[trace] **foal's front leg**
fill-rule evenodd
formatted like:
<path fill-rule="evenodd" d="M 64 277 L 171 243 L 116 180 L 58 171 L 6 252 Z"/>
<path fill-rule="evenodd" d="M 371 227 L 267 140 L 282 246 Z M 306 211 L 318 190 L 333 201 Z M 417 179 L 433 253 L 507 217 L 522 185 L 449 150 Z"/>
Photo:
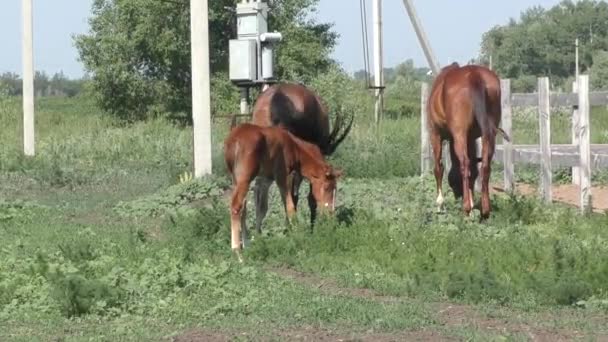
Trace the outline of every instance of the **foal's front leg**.
<path fill-rule="evenodd" d="M 277 184 L 279 188 L 281 194 L 282 200 L 286 214 L 287 220 L 287 224 L 290 225 L 296 213 L 296 208 L 294 203 L 293 192 L 292 194 L 294 173 L 289 173 L 285 178 L 281 180 L 277 180 Z"/>

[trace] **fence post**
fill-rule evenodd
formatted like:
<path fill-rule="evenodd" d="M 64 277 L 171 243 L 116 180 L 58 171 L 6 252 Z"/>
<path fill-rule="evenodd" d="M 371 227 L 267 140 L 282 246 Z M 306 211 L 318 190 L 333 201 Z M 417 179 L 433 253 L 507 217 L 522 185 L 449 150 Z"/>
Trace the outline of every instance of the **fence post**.
<path fill-rule="evenodd" d="M 549 79 L 546 77 L 538 78 L 538 87 L 539 105 L 538 110 L 539 118 L 540 152 L 541 180 L 541 195 L 545 202 L 550 203 L 552 202 L 552 179 L 551 156 L 551 142 L 550 119 L 550 96 Z"/>
<path fill-rule="evenodd" d="M 450 149 L 450 142 L 445 140 L 442 144 L 442 154 L 444 169 L 444 175 L 445 179 L 447 179 L 449 175 L 449 171 L 450 171 L 452 166 L 451 162 Z"/>
<path fill-rule="evenodd" d="M 431 159 L 431 155 L 430 142 L 427 117 L 427 101 L 429 94 L 429 89 L 427 83 L 423 82 L 421 85 L 421 121 L 421 176 L 425 175 L 430 171 Z"/>
<path fill-rule="evenodd" d="M 510 79 L 501 79 L 501 98 L 502 116 L 501 125 L 503 130 L 509 137 L 513 138 L 512 131 L 512 116 L 511 93 L 511 88 Z M 503 139 L 503 159 L 504 181 L 504 188 L 505 192 L 510 193 L 514 192 L 514 175 L 513 150 L 512 141 L 510 142 Z"/>
<path fill-rule="evenodd" d="M 579 116 L 580 114 L 578 108 L 580 102 L 573 106 L 572 119 L 571 123 L 571 127 L 572 145 L 579 146 Z M 572 166 L 572 184 L 580 185 L 580 168 L 577 166 Z M 574 94 L 578 94 L 578 82 L 576 79 L 572 84 L 572 91 Z"/>
<path fill-rule="evenodd" d="M 591 164 L 590 141 L 590 117 L 589 86 L 589 75 L 579 75 L 578 80 L 578 121 L 577 125 L 578 129 L 578 137 L 580 161 L 579 162 L 580 167 L 579 172 L 580 198 L 580 208 L 583 213 L 591 211 L 592 207 L 591 182 Z"/>

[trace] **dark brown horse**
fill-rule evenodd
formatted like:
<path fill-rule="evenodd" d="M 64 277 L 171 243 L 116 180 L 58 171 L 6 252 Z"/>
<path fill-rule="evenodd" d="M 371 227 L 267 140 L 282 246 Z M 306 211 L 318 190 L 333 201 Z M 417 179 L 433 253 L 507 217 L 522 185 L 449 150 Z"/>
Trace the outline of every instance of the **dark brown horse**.
<path fill-rule="evenodd" d="M 497 132 L 501 132 L 508 142 L 509 138 L 499 127 L 501 116 L 501 103 L 500 80 L 494 72 L 486 67 L 475 65 L 459 66 L 456 62 L 452 64 L 442 69 L 433 84 L 428 102 L 428 119 L 435 164 L 434 170 L 437 186 L 437 204 L 441 210 L 443 204 L 442 181 L 444 168 L 442 162 L 442 140 L 448 140 L 450 144 L 450 154 L 452 165 L 448 175 L 448 182 L 457 199 L 462 197 L 464 213 L 469 215 L 474 206 L 473 189 L 478 173 L 477 164 L 479 160 L 476 149 L 476 139 L 482 137 L 481 175 L 482 179 L 481 218 L 485 219 L 489 216 L 491 209 L 489 191 L 489 181 L 491 170 L 491 163 L 495 149 L 495 139 Z"/>
<path fill-rule="evenodd" d="M 278 83 L 265 90 L 257 99 L 253 109 L 252 123 L 261 126 L 281 126 L 299 138 L 318 146 L 324 156 L 329 156 L 334 153 L 336 149 L 349 133 L 353 123 L 353 116 L 348 120 L 340 113 L 336 113 L 333 127 L 330 131 L 330 126 L 328 110 L 318 95 L 303 85 L 291 83 Z M 297 207 L 299 195 L 299 190 L 302 180 L 297 174 L 294 180 L 292 193 L 294 197 L 294 202 Z M 312 193 L 309 192 L 308 200 L 311 211 L 311 222 L 315 220 L 313 209 Z M 255 193 L 256 198 L 263 195 L 259 192 L 264 189 L 263 185 L 260 187 L 256 186 Z"/>
<path fill-rule="evenodd" d="M 240 235 L 243 235 L 243 244 L 247 243 L 246 212 L 246 197 L 251 182 L 256 178 L 263 186 L 259 197 L 255 197 L 256 213 L 256 230 L 261 234 L 261 225 L 268 209 L 268 189 L 272 182 L 276 182 L 280 191 L 288 223 L 296 212 L 296 208 L 292 194 L 294 175 L 301 175 L 311 182 L 311 197 L 315 207 L 320 206 L 322 211 L 333 212 L 335 207 L 335 193 L 337 180 L 341 175 L 341 171 L 333 169 L 325 160 L 317 146 L 306 142 L 296 137 L 281 127 L 265 127 L 244 123 L 232 129 L 224 144 L 224 156 L 226 165 L 233 182 L 233 189 L 230 208 L 231 214 L 231 244 L 233 250 L 242 261 L 240 253 L 241 248 Z"/>

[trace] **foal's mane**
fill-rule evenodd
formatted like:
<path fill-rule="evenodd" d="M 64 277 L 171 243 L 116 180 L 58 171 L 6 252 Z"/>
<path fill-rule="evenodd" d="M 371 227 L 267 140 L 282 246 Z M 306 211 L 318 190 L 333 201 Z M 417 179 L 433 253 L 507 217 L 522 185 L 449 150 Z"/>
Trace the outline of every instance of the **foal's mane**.
<path fill-rule="evenodd" d="M 290 132 L 285 130 L 288 136 L 294 143 L 299 153 L 304 155 L 308 157 L 312 161 L 318 165 L 324 168 L 328 165 L 327 164 L 319 147 L 316 145 L 299 138 Z"/>

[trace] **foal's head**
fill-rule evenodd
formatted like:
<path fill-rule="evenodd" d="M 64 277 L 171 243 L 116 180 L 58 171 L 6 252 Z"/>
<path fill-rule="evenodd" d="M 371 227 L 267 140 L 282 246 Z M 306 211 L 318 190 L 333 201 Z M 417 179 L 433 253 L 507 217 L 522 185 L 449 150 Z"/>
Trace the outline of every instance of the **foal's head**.
<path fill-rule="evenodd" d="M 337 185 L 337 180 L 342 176 L 342 171 L 334 169 L 330 166 L 326 165 L 322 173 L 312 177 L 309 179 L 312 187 L 312 194 L 317 204 L 317 207 L 321 208 L 321 211 L 327 211 L 332 214 L 335 209 L 335 200 Z"/>

